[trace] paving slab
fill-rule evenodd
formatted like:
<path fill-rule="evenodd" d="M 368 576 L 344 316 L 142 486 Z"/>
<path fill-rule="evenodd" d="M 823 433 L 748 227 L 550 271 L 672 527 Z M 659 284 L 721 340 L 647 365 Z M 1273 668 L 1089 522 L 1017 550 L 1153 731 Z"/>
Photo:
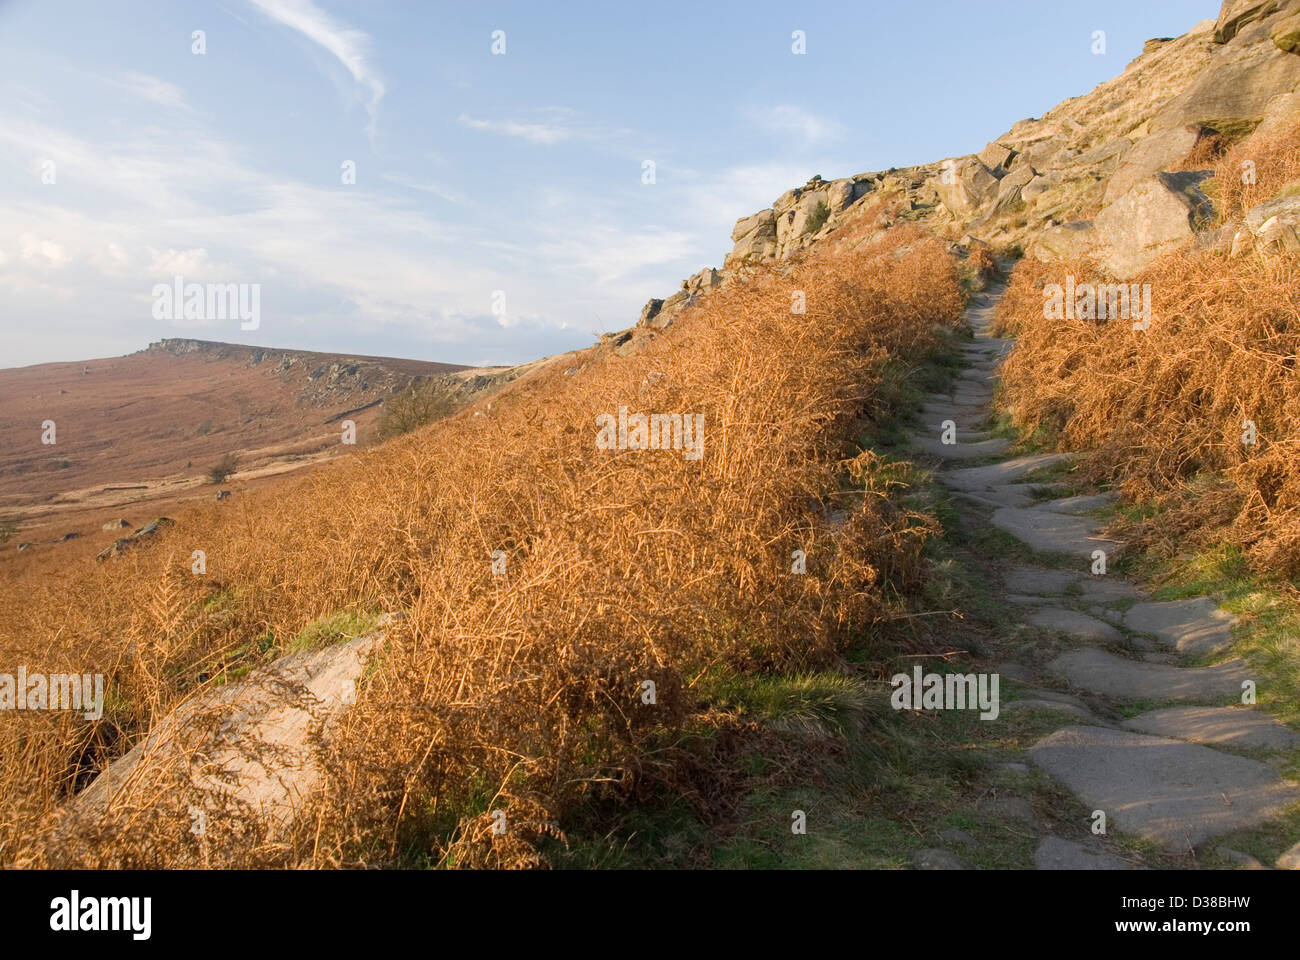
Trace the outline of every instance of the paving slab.
<path fill-rule="evenodd" d="M 917 869 L 926 870 L 960 870 L 969 869 L 968 865 L 958 856 L 953 852 L 940 848 L 932 848 L 918 851 L 913 854 L 913 863 Z"/>
<path fill-rule="evenodd" d="M 1065 714 L 1082 721 L 1089 721 L 1094 719 L 1091 711 L 1086 708 L 1054 700 L 1048 700 L 1032 698 L 1009 701 L 1000 706 L 1000 713 L 1014 713 L 1033 710 Z"/>
<path fill-rule="evenodd" d="M 1129 870 L 1134 869 L 1133 865 L 1095 848 L 1053 836 L 1047 836 L 1039 845 L 1035 852 L 1035 868 L 1039 870 Z"/>
<path fill-rule="evenodd" d="M 1213 837 L 1255 825 L 1280 814 L 1289 805 L 1300 800 L 1300 787 L 1283 781 L 1273 769 L 1258 761 L 1217 751 L 1205 746 L 1113 728 L 1075 725 L 1051 733 L 1028 751 L 1032 759 L 1055 779 L 1064 784 L 1090 808 L 1104 810 L 1111 827 L 1143 837 L 1172 852 L 1183 852 Z"/>
<path fill-rule="evenodd" d="M 995 665 L 994 670 L 1000 677 L 1019 682 L 1030 682 L 1033 678 L 1033 671 L 1025 665 L 1013 662 L 1004 662 Z"/>
<path fill-rule="evenodd" d="M 1123 615 L 1120 611 L 1098 606 L 1090 606 L 1087 611 L 1089 615 L 1108 622 L 1115 625 L 1120 625 L 1123 621 Z M 1131 642 L 1131 638 L 1125 638 L 1130 641 L 1129 646 L 1133 646 Z"/>
<path fill-rule="evenodd" d="M 1201 656 L 1215 652 L 1231 643 L 1231 627 L 1238 620 L 1233 615 L 1220 609 L 1211 598 L 1199 597 L 1172 601 L 1139 603 L 1130 608 L 1125 614 L 1125 626 L 1135 631 L 1154 635 L 1169 647 L 1189 656 Z"/>
<path fill-rule="evenodd" d="M 1118 498 L 1116 494 L 1109 492 L 1104 492 L 1100 494 L 1071 496 L 1045 502 L 1043 506 L 1056 512 L 1075 514 L 1083 514 L 1115 502 Z"/>
<path fill-rule="evenodd" d="M 1276 869 L 1296 870 L 1300 870 L 1300 842 L 1298 842 L 1282 854 L 1275 863 Z"/>
<path fill-rule="evenodd" d="M 1002 453 L 1010 447 L 1010 441 L 1004 438 L 993 438 L 976 442 L 959 442 L 952 444 L 943 444 L 939 438 L 925 437 L 914 437 L 912 443 L 930 456 L 947 460 L 970 460 L 991 457 Z"/>
<path fill-rule="evenodd" d="M 1084 598 L 1090 601 L 1103 603 L 1131 599 L 1144 599 L 1147 595 L 1139 588 L 1129 582 L 1104 576 L 1090 575 L 1081 579 L 1080 586 Z"/>
<path fill-rule="evenodd" d="M 1123 639 L 1123 634 L 1110 624 L 1080 612 L 1059 607 L 1046 607 L 1035 610 L 1025 618 L 1030 623 L 1041 628 L 1059 631 L 1077 638 L 1097 643 L 1120 643 Z"/>
<path fill-rule="evenodd" d="M 1233 660 L 1210 667 L 1187 668 L 1129 660 L 1095 648 L 1086 648 L 1063 653 L 1047 664 L 1047 670 L 1077 688 L 1119 699 L 1135 700 L 1140 699 L 1192 702 L 1222 703 L 1226 701 L 1240 702 L 1241 682 L 1254 678 L 1242 660 Z"/>
<path fill-rule="evenodd" d="M 977 384 L 968 380 L 958 380 L 954 385 L 951 395 L 955 401 L 961 401 L 985 403 L 991 401 L 993 394 L 993 388 L 985 384 Z"/>
<path fill-rule="evenodd" d="M 978 428 L 987 418 L 986 410 L 981 407 L 956 406 L 948 404 L 925 403 L 920 413 L 925 427 L 937 435 L 944 427 L 945 421 L 951 421 L 958 429 L 958 436 L 964 430 L 970 431 Z"/>
<path fill-rule="evenodd" d="M 1039 508 L 1017 508 L 1010 507 L 997 509 L 990 519 L 993 525 L 1015 537 L 1038 552 L 1082 554 L 1089 556 L 1096 549 L 1105 550 L 1109 556 L 1118 552 L 1121 545 L 1100 535 L 1096 524 L 1088 519 L 1054 512 Z"/>
<path fill-rule="evenodd" d="M 1045 453 L 1012 458 L 997 464 L 952 471 L 940 477 L 941 482 L 954 489 L 976 491 L 1013 482 L 1034 471 L 1070 461 L 1074 455 L 1067 453 Z"/>
<path fill-rule="evenodd" d="M 994 508 L 1023 506 L 1032 503 L 1034 485 L 1026 484 L 1001 484 L 985 490 L 973 491 L 955 490 L 956 496 Z"/>
<path fill-rule="evenodd" d="M 1300 733 L 1289 728 L 1262 712 L 1245 707 L 1209 707 L 1192 706 L 1167 708 L 1144 713 L 1123 722 L 1120 726 L 1143 733 L 1209 745 L 1236 747 L 1286 750 L 1300 747 Z"/>
<path fill-rule="evenodd" d="M 1069 586 L 1080 580 L 1080 573 L 1032 566 L 1018 566 L 1008 571 L 1003 579 L 1007 590 L 1022 594 L 1063 595 Z"/>

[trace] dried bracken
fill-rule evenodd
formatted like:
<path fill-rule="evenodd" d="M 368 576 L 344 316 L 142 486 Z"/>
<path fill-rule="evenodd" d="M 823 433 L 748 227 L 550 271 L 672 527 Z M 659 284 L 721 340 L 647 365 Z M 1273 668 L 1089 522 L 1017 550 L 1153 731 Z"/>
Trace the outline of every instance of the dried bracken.
<path fill-rule="evenodd" d="M 945 245 L 913 227 L 900 227 L 858 248 L 759 270 L 711 295 L 627 356 L 596 347 L 569 371 L 551 368 L 482 404 L 304 478 L 225 507 L 195 507 L 150 546 L 96 566 L 88 554 L 61 573 L 37 559 L 14 566 L 0 613 L 0 662 L 107 674 L 111 706 L 98 724 L 58 714 L 0 716 L 0 860 L 9 865 L 361 866 L 374 865 L 540 866 L 574 804 L 692 788 L 680 741 L 707 713 L 691 683 L 715 664 L 739 671 L 800 670 L 832 661 L 854 635 L 886 614 L 888 594 L 919 582 L 921 542 L 935 531 L 933 519 L 898 506 L 892 470 L 858 447 L 866 419 L 885 413 L 875 388 L 884 364 L 917 362 L 960 322 L 963 298 Z M 80 819 L 69 811 L 74 792 L 211 677 L 261 662 L 313 620 L 336 610 L 400 611 L 329 745 L 322 796 L 288 831 L 274 831 L 238 803 L 211 812 L 202 838 L 191 831 L 189 771 L 161 769 L 120 794 L 106 816 Z M 694 461 L 678 450 L 602 450 L 596 444 L 598 415 L 632 413 L 703 414 L 704 454 Z M 190 575 L 191 551 L 206 551 L 207 575 Z M 806 552 L 807 574 L 790 574 L 796 550 Z M 655 703 L 644 703 L 645 680 L 655 683 Z"/>

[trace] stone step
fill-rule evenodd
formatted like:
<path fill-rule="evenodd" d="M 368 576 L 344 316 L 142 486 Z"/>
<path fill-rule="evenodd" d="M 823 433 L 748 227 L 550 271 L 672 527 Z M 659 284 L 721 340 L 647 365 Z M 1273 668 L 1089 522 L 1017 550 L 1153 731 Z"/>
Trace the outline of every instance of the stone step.
<path fill-rule="evenodd" d="M 992 438 L 975 442 L 958 442 L 954 444 L 944 444 L 938 438 L 924 437 L 914 437 L 912 443 L 931 456 L 946 460 L 971 460 L 995 456 L 1003 452 L 1010 446 L 1010 442 L 1004 438 Z"/>
<path fill-rule="evenodd" d="M 1047 773 L 1070 789 L 1091 810 L 1104 810 L 1109 828 L 1139 835 L 1174 853 L 1183 853 L 1213 837 L 1252 826 L 1279 815 L 1287 806 L 1300 800 L 1300 787 L 1283 781 L 1271 768 L 1261 762 L 1181 741 L 1110 728 L 1090 726 L 1069 726 L 1049 735 L 1029 750 L 1030 757 Z"/>
<path fill-rule="evenodd" d="M 1094 842 L 1092 846 L 1065 840 L 1054 836 L 1048 836 L 1041 841 L 1034 854 L 1035 868 L 1039 870 L 1129 870 L 1134 869 L 1133 865 L 1108 854 L 1099 849 L 1100 841 Z"/>
<path fill-rule="evenodd" d="M 1079 554 L 1090 558 L 1093 551 L 1101 549 L 1110 557 L 1118 552 L 1121 545 L 1100 535 L 1096 523 L 1088 519 L 1046 510 L 1040 507 L 1024 508 L 1005 507 L 995 511 L 991 518 L 993 525 L 1015 537 L 1038 552 Z"/>
<path fill-rule="evenodd" d="M 996 464 L 953 471 L 942 476 L 941 481 L 950 488 L 971 491 L 980 491 L 1017 480 L 1033 471 L 1069 462 L 1074 456 L 1068 453 L 1046 453 L 1012 458 Z"/>
<path fill-rule="evenodd" d="M 1231 628 L 1237 621 L 1236 617 L 1220 609 L 1212 599 L 1203 597 L 1163 602 L 1145 602 L 1136 604 L 1125 613 L 1125 626 L 1134 631 L 1154 635 L 1167 646 L 1187 655 L 1197 657 L 1210 654 L 1231 644 Z"/>
<path fill-rule="evenodd" d="M 1254 679 L 1244 662 L 1238 659 L 1209 667 L 1187 668 L 1129 660 L 1095 648 L 1086 648 L 1061 654 L 1047 665 L 1048 672 L 1067 681 L 1076 688 L 1122 700 L 1149 700 L 1211 703 L 1240 702 L 1243 681 Z"/>
<path fill-rule="evenodd" d="M 1045 607 L 1033 611 L 1026 619 L 1035 626 L 1065 633 L 1076 638 L 1096 643 L 1119 643 L 1123 641 L 1123 634 L 1110 624 L 1083 613 L 1059 607 Z"/>
<path fill-rule="evenodd" d="M 1031 566 L 1018 566 L 1008 571 L 1004 577 L 1004 584 L 1008 590 L 1015 593 L 1047 596 L 1064 594 L 1069 587 L 1083 578 L 1076 572 L 1057 570 Z"/>
<path fill-rule="evenodd" d="M 1104 492 L 1100 494 L 1071 496 L 1043 503 L 1042 506 L 1055 512 L 1079 515 L 1109 505 L 1117 500 L 1117 495 L 1110 492 Z"/>
<path fill-rule="evenodd" d="M 1300 747 L 1300 734 L 1261 712 L 1247 707 L 1206 707 L 1192 706 L 1166 708 L 1141 714 L 1122 723 L 1123 727 L 1143 733 L 1209 745 L 1233 747 L 1287 750 Z"/>
<path fill-rule="evenodd" d="M 936 436 L 944 427 L 945 421 L 951 421 L 960 430 L 972 430 L 984 423 L 987 418 L 987 413 L 983 408 L 952 404 L 950 401 L 924 404 L 921 411 L 924 424 L 928 429 L 933 430 Z"/>

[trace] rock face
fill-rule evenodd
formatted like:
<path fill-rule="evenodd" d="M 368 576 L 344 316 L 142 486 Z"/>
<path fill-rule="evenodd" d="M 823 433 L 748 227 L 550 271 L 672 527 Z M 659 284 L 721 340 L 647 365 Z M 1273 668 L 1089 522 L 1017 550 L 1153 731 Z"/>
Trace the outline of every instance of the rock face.
<path fill-rule="evenodd" d="M 1213 39 L 1215 43 L 1224 44 L 1233 39 L 1243 27 L 1276 11 L 1282 4 L 1277 0 L 1224 0 L 1220 13 L 1214 27 Z"/>
<path fill-rule="evenodd" d="M 1272 41 L 1277 48 L 1288 53 L 1300 52 L 1300 13 L 1285 18 L 1277 23 L 1271 34 Z"/>
<path fill-rule="evenodd" d="M 777 248 L 775 212 L 769 208 L 738 221 L 732 232 L 733 250 L 726 260 L 726 267 L 765 260 L 775 256 Z"/>
<path fill-rule="evenodd" d="M 1216 20 L 1205 20 L 1178 38 L 1152 38 L 1120 75 L 1054 107 L 1043 116 L 1019 121 L 973 156 L 825 181 L 819 175 L 781 194 L 770 207 L 736 221 L 721 280 L 732 271 L 789 257 L 852 224 L 862 223 L 878 232 L 898 221 L 917 221 L 953 241 L 967 235 L 1002 248 L 1017 246 L 1042 261 L 1090 257 L 1119 279 L 1129 279 L 1157 258 L 1186 246 L 1231 248 L 1237 256 L 1300 248 L 1300 231 L 1290 204 L 1264 211 L 1221 236 L 1205 230 L 1214 208 L 1199 185 L 1209 171 L 1179 170 L 1196 156 L 1213 157 L 1223 146 L 1279 132 L 1300 117 L 1300 0 L 1225 0 Z M 709 288 L 690 279 L 682 292 L 647 302 L 637 325 L 660 328 Z"/>

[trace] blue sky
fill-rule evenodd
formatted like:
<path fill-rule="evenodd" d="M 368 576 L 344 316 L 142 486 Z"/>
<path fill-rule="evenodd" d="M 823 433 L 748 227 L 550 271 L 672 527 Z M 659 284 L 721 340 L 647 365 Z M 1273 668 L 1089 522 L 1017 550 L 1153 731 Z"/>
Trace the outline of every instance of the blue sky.
<path fill-rule="evenodd" d="M 620 2 L 442 3 L 240 0 L 162 3 L 127 0 L 11 0 L 0 3 L 0 291 L 3 298 L 4 366 L 117 355 L 169 336 L 471 363 L 512 363 L 589 344 L 595 333 L 630 326 L 646 298 L 671 294 L 686 275 L 723 261 L 733 223 L 816 173 L 828 178 L 972 153 L 1014 124 L 1119 73 L 1151 36 L 1175 36 L 1219 12 L 1215 0 L 824 3 L 711 2 L 637 4 Z M 189 283 L 260 283 L 261 326 L 244 332 L 236 320 L 155 320 L 152 288 L 179 275 Z M 1091 52 L 1094 30 L 1106 30 L 1106 54 Z M 806 54 L 790 51 L 795 29 L 806 34 Z M 356 184 L 342 183 L 346 161 L 356 164 Z M 505 33 L 505 54 L 491 52 L 497 29 Z M 645 160 L 655 163 L 655 183 L 642 183 Z M 194 54 L 194 30 L 203 30 L 206 53 Z"/>

